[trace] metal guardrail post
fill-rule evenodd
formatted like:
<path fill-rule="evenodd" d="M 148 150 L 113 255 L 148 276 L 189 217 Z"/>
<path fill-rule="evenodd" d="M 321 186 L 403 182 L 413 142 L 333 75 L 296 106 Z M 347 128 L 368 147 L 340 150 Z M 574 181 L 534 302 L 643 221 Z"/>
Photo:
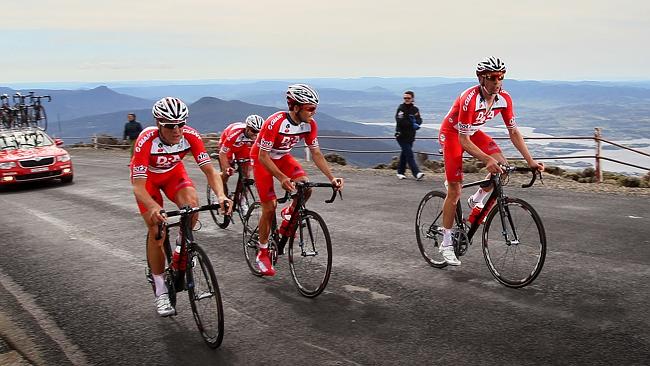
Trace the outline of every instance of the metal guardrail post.
<path fill-rule="evenodd" d="M 308 147 L 305 147 L 305 161 L 311 161 L 311 155 L 310 151 Z"/>
<path fill-rule="evenodd" d="M 597 183 L 602 183 L 603 179 L 601 161 L 601 152 L 602 154 L 601 145 L 601 128 L 596 127 L 594 135 L 595 145 L 596 150 L 595 153 L 595 169 L 596 179 Z"/>
<path fill-rule="evenodd" d="M 94 149 L 98 149 L 98 141 L 97 136 L 95 133 L 92 138 L 93 146 Z"/>

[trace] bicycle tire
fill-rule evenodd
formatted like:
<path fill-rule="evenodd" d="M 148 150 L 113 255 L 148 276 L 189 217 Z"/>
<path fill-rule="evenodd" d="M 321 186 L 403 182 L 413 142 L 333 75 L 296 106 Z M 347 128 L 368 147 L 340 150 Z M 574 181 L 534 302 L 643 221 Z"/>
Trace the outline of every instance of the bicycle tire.
<path fill-rule="evenodd" d="M 327 285 L 331 274 L 332 264 L 332 247 L 330 235 L 324 220 L 318 213 L 308 210 L 304 210 L 300 216 L 296 235 L 288 240 L 289 249 L 288 254 L 290 271 L 293 280 L 298 290 L 303 296 L 312 298 L 321 294 Z M 296 245 L 296 236 L 297 236 L 298 242 Z M 322 235 L 321 239 L 317 238 Z M 313 226 L 317 223 L 317 227 Z"/>
<path fill-rule="evenodd" d="M 41 105 L 37 106 L 33 106 L 33 116 L 31 117 L 32 121 L 33 124 L 40 129 L 44 131 L 48 130 L 47 129 L 47 116 L 45 110 L 45 108 Z"/>
<path fill-rule="evenodd" d="M 261 204 L 258 202 L 254 202 L 250 207 L 243 220 L 243 240 L 242 238 L 244 255 L 248 266 L 252 274 L 256 276 L 263 276 L 256 263 L 257 247 L 259 240 L 258 225 L 261 212 Z"/>
<path fill-rule="evenodd" d="M 222 300 L 216 275 L 212 265 L 207 255 L 201 247 L 195 243 L 192 251 L 188 259 L 187 272 L 187 290 L 195 322 L 200 333 L 207 345 L 212 348 L 218 348 L 222 342 L 224 333 L 224 317 Z"/>
<path fill-rule="evenodd" d="M 501 223 L 498 204 L 496 204 L 488 214 L 484 225 L 482 243 L 483 252 L 488 268 L 497 281 L 508 287 L 519 288 L 526 286 L 536 279 L 542 270 L 546 254 L 546 238 L 545 231 L 540 217 L 531 205 L 525 201 L 517 198 L 507 198 L 504 205 L 505 211 L 505 229 Z M 514 226 L 519 242 L 514 244 L 508 242 L 503 236 L 504 231 L 508 235 L 512 235 Z M 516 263 L 513 270 L 508 270 L 504 267 L 513 263 L 519 259 L 525 262 L 520 268 Z M 496 216 L 499 220 L 493 221 Z"/>
<path fill-rule="evenodd" d="M 257 200 L 252 189 L 250 185 L 242 184 L 243 188 L 240 197 L 240 201 L 237 205 L 239 215 L 242 223 L 243 223 L 248 210 Z M 245 207 L 241 206 L 242 201 L 245 205 Z"/>
<path fill-rule="evenodd" d="M 215 209 L 208 210 L 212 218 L 216 225 L 223 229 L 227 228 L 230 224 L 231 218 L 229 215 L 222 215 Z M 209 184 L 207 184 L 207 192 L 206 190 L 208 204 L 215 204 L 219 202 L 216 196 L 212 190 Z"/>
<path fill-rule="evenodd" d="M 424 196 L 419 205 L 416 215 L 415 226 L 416 238 L 419 250 L 422 256 L 428 264 L 436 268 L 445 268 L 448 264 L 438 250 L 442 244 L 443 238 L 443 222 L 442 209 L 446 195 L 445 193 L 438 191 L 430 191 Z"/>

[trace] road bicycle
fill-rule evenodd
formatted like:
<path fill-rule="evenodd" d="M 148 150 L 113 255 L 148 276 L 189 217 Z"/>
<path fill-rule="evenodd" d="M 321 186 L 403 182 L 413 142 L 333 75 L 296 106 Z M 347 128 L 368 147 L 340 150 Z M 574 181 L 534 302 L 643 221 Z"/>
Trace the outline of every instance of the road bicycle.
<path fill-rule="evenodd" d="M 194 208 L 187 206 L 175 211 L 161 212 L 166 217 L 180 216 L 180 221 L 173 223 L 164 223 L 160 225 L 156 236 L 157 240 L 161 239 L 164 230 L 164 239 L 163 246 L 166 257 L 167 265 L 164 272 L 165 280 L 171 304 L 176 309 L 177 293 L 187 289 L 192 312 L 198 329 L 208 346 L 212 348 L 218 348 L 223 339 L 224 327 L 224 317 L 222 301 L 216 276 L 210 260 L 205 252 L 194 239 L 191 220 L 192 214 L 202 211 L 219 209 L 219 205 L 212 204 Z M 170 244 L 170 227 L 179 227 L 177 243 L 180 247 L 180 251 L 178 263 L 173 262 L 173 250 Z M 147 278 L 155 292 L 153 279 L 149 266 L 147 272 Z"/>
<path fill-rule="evenodd" d="M 292 196 L 288 191 L 284 197 L 277 200 L 279 204 L 285 203 L 293 197 L 295 207 L 288 221 L 289 233 L 288 237 L 279 234 L 275 215 L 273 219 L 269 241 L 269 250 L 272 262 L 275 267 L 279 255 L 284 254 L 285 245 L 288 245 L 288 256 L 289 266 L 292 278 L 300 294 L 306 297 L 316 297 L 324 290 L 330 278 L 332 263 L 332 246 L 329 231 L 323 218 L 317 212 L 305 208 L 305 194 L 308 189 L 314 187 L 327 187 L 332 189 L 332 197 L 324 202 L 329 203 L 335 202 L 337 191 L 342 200 L 342 194 L 330 183 L 296 182 L 296 193 Z M 259 230 L 258 225 L 262 210 L 260 202 L 254 202 L 244 218 L 243 246 L 245 258 L 249 268 L 254 276 L 263 276 L 256 263 L 257 246 L 259 241 Z"/>
<path fill-rule="evenodd" d="M 530 182 L 521 186 L 525 188 L 531 187 L 539 175 L 541 181 L 541 172 L 527 167 L 502 166 L 504 174 L 494 174 L 488 179 L 465 184 L 461 188 L 477 186 L 494 187 L 485 205 L 471 224 L 463 218 L 461 204 L 457 203 L 452 238 L 454 250 L 457 257 L 463 256 L 467 251 L 475 234 L 483 223 L 482 238 L 482 250 L 488 268 L 497 281 L 509 288 L 520 288 L 532 283 L 542 270 L 546 254 L 546 237 L 541 218 L 531 205 L 522 199 L 510 197 L 505 194 L 503 186 L 507 184 L 508 176 L 504 173 L 524 172 L 533 173 Z M 434 190 L 426 194 L 419 204 L 415 222 L 416 237 L 419 249 L 426 262 L 437 268 L 445 268 L 447 264 L 439 251 L 443 238 L 442 208 L 446 193 Z"/>
<path fill-rule="evenodd" d="M 31 105 L 29 106 L 28 113 L 30 122 L 46 132 L 48 124 L 47 115 L 44 107 L 41 101 L 43 99 L 47 99 L 48 102 L 51 102 L 51 96 L 47 95 L 39 96 L 34 95 L 34 92 L 30 92 L 29 96 Z"/>
<path fill-rule="evenodd" d="M 234 163 L 237 174 L 237 178 L 235 191 L 229 197 L 234 203 L 233 212 L 236 212 L 240 219 L 240 222 L 244 223 L 244 218 L 248 210 L 256 200 L 254 184 L 254 179 L 246 177 L 244 170 L 246 165 L 253 161 L 250 159 L 235 159 Z M 219 227 L 223 229 L 227 228 L 232 221 L 232 215 L 222 215 L 216 210 L 211 210 L 210 213 L 214 221 Z M 208 183 L 207 188 L 207 200 L 209 204 L 218 203 L 218 200 Z"/>

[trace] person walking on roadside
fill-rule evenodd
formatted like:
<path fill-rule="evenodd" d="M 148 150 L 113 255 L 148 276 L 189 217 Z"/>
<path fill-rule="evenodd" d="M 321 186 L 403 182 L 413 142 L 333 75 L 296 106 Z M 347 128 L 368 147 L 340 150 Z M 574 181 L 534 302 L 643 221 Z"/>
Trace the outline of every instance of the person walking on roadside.
<path fill-rule="evenodd" d="M 416 133 L 422 123 L 422 119 L 420 115 L 419 110 L 414 104 L 414 92 L 409 90 L 404 92 L 403 97 L 403 103 L 398 106 L 395 117 L 396 122 L 395 137 L 401 149 L 401 153 L 397 170 L 397 179 L 406 179 L 405 173 L 407 163 L 410 168 L 413 175 L 417 180 L 421 180 L 424 175 L 419 169 L 415 161 L 412 149 Z"/>
<path fill-rule="evenodd" d="M 128 121 L 124 126 L 123 139 L 124 141 L 128 140 L 130 147 L 130 156 L 133 157 L 133 151 L 135 142 L 139 135 L 143 130 L 142 126 L 136 119 L 136 115 L 133 113 L 129 113 L 127 117 Z"/>

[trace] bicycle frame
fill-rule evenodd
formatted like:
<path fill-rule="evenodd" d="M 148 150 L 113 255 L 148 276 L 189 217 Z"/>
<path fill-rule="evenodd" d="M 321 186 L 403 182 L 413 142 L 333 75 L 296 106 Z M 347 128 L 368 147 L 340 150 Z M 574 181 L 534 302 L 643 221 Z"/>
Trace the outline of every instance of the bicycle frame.
<path fill-rule="evenodd" d="M 501 223 L 505 226 L 505 219 L 508 218 L 511 228 L 513 229 L 514 241 L 518 241 L 518 236 L 516 232 L 515 225 L 513 225 L 511 216 L 507 214 L 508 207 L 504 203 L 507 197 L 504 193 L 502 179 L 502 174 L 492 174 L 490 178 L 462 185 L 462 189 L 479 185 L 484 186 L 488 185 L 494 187 L 484 206 L 481 210 L 477 217 L 466 232 L 469 243 L 479 228 L 482 220 L 492 208 L 496 202 L 500 215 Z M 529 183 L 522 185 L 523 188 L 527 188 L 533 185 L 537 177 L 538 173 L 530 168 L 510 167 L 502 167 L 506 172 L 527 171 L 533 172 L 533 177 Z M 464 230 L 463 224 L 462 205 L 458 203 L 456 209 L 456 222 L 460 229 Z M 507 242 L 514 242 L 506 237 L 505 238 Z M 503 234 L 507 236 L 508 232 Z"/>

